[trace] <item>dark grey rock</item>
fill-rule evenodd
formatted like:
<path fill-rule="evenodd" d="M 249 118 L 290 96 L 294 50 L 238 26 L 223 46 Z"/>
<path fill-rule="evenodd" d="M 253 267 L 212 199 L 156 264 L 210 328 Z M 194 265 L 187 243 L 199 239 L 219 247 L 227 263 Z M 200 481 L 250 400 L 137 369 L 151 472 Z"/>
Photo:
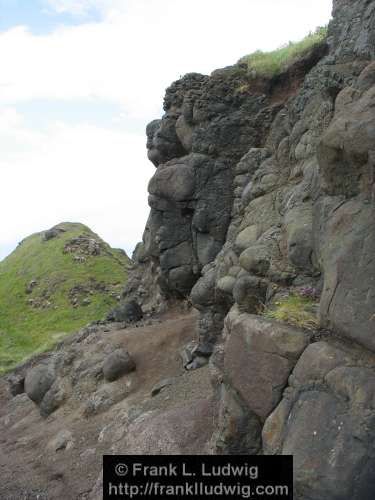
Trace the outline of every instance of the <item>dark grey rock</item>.
<path fill-rule="evenodd" d="M 107 356 L 103 363 L 103 374 L 106 380 L 111 382 L 135 370 L 136 366 L 134 361 L 129 354 L 125 349 L 117 349 L 112 353 Z"/>
<path fill-rule="evenodd" d="M 232 276 L 226 276 L 222 278 L 217 282 L 217 287 L 223 292 L 232 295 L 234 286 L 236 282 L 236 278 Z"/>
<path fill-rule="evenodd" d="M 193 352 L 196 346 L 195 342 L 192 342 L 183 347 L 180 351 L 180 356 L 182 360 L 183 365 L 184 369 L 193 359 Z"/>
<path fill-rule="evenodd" d="M 26 292 L 27 294 L 31 294 L 32 293 L 34 289 L 38 284 L 37 280 L 33 279 L 27 284 L 26 288 Z"/>
<path fill-rule="evenodd" d="M 163 120 L 155 120 L 148 125 L 146 131 L 147 137 L 148 157 L 154 164 L 156 166 L 169 160 L 183 155 L 185 151 L 176 133 L 176 124 L 178 116 L 172 113 L 169 113 L 165 115 Z"/>
<path fill-rule="evenodd" d="M 43 239 L 44 241 L 48 241 L 51 239 L 55 238 L 65 231 L 63 228 L 59 227 L 54 227 L 48 230 L 43 233 Z"/>
<path fill-rule="evenodd" d="M 244 269 L 249 273 L 265 277 L 270 267 L 270 260 L 267 249 L 264 245 L 254 245 L 242 252 L 239 260 L 242 267 Z"/>
<path fill-rule="evenodd" d="M 274 117 L 280 110 L 263 95 L 239 94 L 238 90 L 247 80 L 247 70 L 239 64 L 213 73 L 210 77 L 194 74 L 186 75 L 167 88 L 164 106 L 165 114 L 162 119 L 151 122 L 147 128 L 147 145 L 149 157 L 158 169 L 149 184 L 151 213 L 144 233 L 142 246 L 137 250 L 135 267 L 126 289 L 126 294 L 148 304 L 155 303 L 155 297 L 160 296 L 164 299 L 186 297 L 199 278 L 202 268 L 214 260 L 223 246 L 230 221 L 234 194 L 232 188 L 236 176 L 234 187 L 241 189 L 262 161 L 271 153 L 266 150 L 254 149 L 243 161 L 238 172 L 234 171 L 237 162 L 252 148 L 256 148 L 264 140 Z M 154 275 L 151 280 L 147 273 Z"/>
<path fill-rule="evenodd" d="M 214 454 L 227 455 L 256 455 L 259 451 L 261 447 L 261 426 L 259 420 L 247 407 L 241 400 L 239 396 L 222 384 L 221 383 L 219 397 L 221 402 L 217 422 L 217 427 L 212 438 L 212 450 Z"/>
<path fill-rule="evenodd" d="M 243 312 L 253 313 L 257 313 L 260 307 L 264 304 L 267 291 L 267 283 L 260 278 L 254 276 L 246 275 L 238 278 L 233 289 L 233 298 Z"/>
<path fill-rule="evenodd" d="M 123 322 L 134 322 L 138 321 L 143 318 L 143 314 L 142 309 L 137 302 L 133 301 L 125 302 L 125 303 L 121 304 L 108 313 L 107 318 L 108 321 Z"/>
<path fill-rule="evenodd" d="M 285 221 L 287 233 L 287 239 L 288 259 L 290 263 L 298 269 L 303 269 L 305 273 L 313 272 L 314 270 L 313 242 L 312 223 L 312 213 L 311 206 L 304 204 L 304 205 L 289 211 Z"/>
<path fill-rule="evenodd" d="M 216 281 L 216 277 L 214 269 L 209 269 L 203 276 L 200 280 L 196 283 L 191 292 L 191 299 L 194 306 L 198 309 L 202 309 L 215 303 L 215 298 L 212 292 L 215 286 Z"/>
<path fill-rule="evenodd" d="M 213 351 L 214 347 L 214 345 L 209 343 L 200 343 L 194 348 L 193 353 L 194 356 L 210 357 Z"/>
<path fill-rule="evenodd" d="M 312 499 L 329 498 L 335 500 L 370 500 L 375 492 L 373 451 L 375 443 L 374 422 L 375 372 L 371 369 L 359 366 L 348 350 L 344 350 L 321 341 L 308 347 L 298 362 L 290 380 L 290 386 L 285 392 L 282 401 L 267 420 L 263 430 L 263 441 L 266 454 L 294 454 L 295 492 L 300 499 Z"/>
<path fill-rule="evenodd" d="M 40 412 L 43 417 L 47 417 L 59 408 L 63 404 L 66 399 L 67 395 L 62 383 L 56 380 L 50 388 L 46 393 L 40 403 Z"/>
<path fill-rule="evenodd" d="M 40 404 L 43 399 L 45 395 L 52 385 L 56 377 L 55 371 L 51 366 L 42 364 L 30 369 L 26 374 L 24 386 L 26 394 L 30 397 L 29 398 L 37 404 Z"/>
<path fill-rule="evenodd" d="M 166 90 L 165 117 L 149 126 L 149 153 L 159 170 L 150 184 L 150 215 L 143 238 L 136 278 L 128 289 L 145 304 L 159 307 L 170 299 L 189 296 L 198 313 L 199 345 L 222 343 L 222 364 L 216 367 L 217 426 L 211 443 L 216 453 L 293 453 L 297 461 L 295 497 L 301 500 L 366 500 L 374 497 L 374 447 L 371 361 L 365 368 L 358 360 L 371 359 L 374 343 L 375 288 L 373 210 L 375 199 L 374 109 L 375 9 L 373 0 L 334 0 L 327 42 L 317 46 L 275 79 L 250 79 L 245 63 L 215 71 L 211 76 L 186 75 Z M 297 292 L 296 287 L 303 285 L 319 288 L 321 325 L 325 330 L 315 333 L 314 338 L 335 338 L 336 345 L 319 341 L 309 346 L 310 339 L 304 331 L 244 313 L 261 314 L 271 301 Z M 205 357 L 188 352 L 183 365 L 191 367 Z M 262 450 L 258 435 L 264 419 Z M 352 348 L 358 355 L 348 362 L 348 353 Z M 345 337 L 345 348 L 340 352 L 341 338 Z"/>
<path fill-rule="evenodd" d="M 187 365 L 185 366 L 186 370 L 190 371 L 198 369 L 203 367 L 207 365 L 208 363 L 208 358 L 205 356 L 195 356 L 191 362 Z"/>
<path fill-rule="evenodd" d="M 6 379 L 9 385 L 9 389 L 12 396 L 16 396 L 25 392 L 25 378 L 23 375 L 17 374 L 12 374 L 8 376 L 7 375 Z"/>
<path fill-rule="evenodd" d="M 228 335 L 225 347 L 223 376 L 240 395 L 249 409 L 261 419 L 265 419 L 272 411 L 280 401 L 283 390 L 287 383 L 289 376 L 301 354 L 309 343 L 309 336 L 303 331 L 288 325 L 267 320 L 263 318 L 248 314 L 240 314 L 227 322 Z"/>
<path fill-rule="evenodd" d="M 339 333 L 361 344 L 370 350 L 375 351 L 374 319 L 375 301 L 375 262 L 373 258 L 375 247 L 375 232 L 369 229 L 369 222 L 373 217 L 373 206 L 365 205 L 358 200 L 353 200 L 339 206 L 332 214 L 328 222 L 322 243 L 322 255 L 324 271 L 324 285 L 320 307 L 320 315 L 323 325 L 330 327 Z"/>
<path fill-rule="evenodd" d="M 318 151 L 318 158 L 325 190 L 330 195 L 342 195 L 349 197 L 364 192 L 371 196 L 372 177 L 366 173 L 369 167 L 368 163 L 369 155 L 373 149 L 375 119 L 372 111 L 375 101 L 375 96 L 373 88 L 363 94 L 360 98 L 348 103 L 337 111 L 329 127 L 322 136 Z"/>

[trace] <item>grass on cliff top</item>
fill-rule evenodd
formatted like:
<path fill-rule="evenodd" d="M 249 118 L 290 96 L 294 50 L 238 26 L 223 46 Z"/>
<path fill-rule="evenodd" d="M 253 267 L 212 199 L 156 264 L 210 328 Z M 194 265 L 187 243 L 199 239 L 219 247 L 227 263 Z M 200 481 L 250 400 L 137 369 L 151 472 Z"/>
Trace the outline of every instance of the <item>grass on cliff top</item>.
<path fill-rule="evenodd" d="M 325 40 L 327 36 L 327 27 L 318 27 L 315 31 L 308 34 L 303 40 L 296 42 L 291 42 L 287 45 L 270 52 L 257 51 L 241 58 L 239 62 L 248 66 L 249 73 L 257 77 L 271 77 L 279 74 L 293 63 L 299 59 L 311 49 Z"/>
<path fill-rule="evenodd" d="M 12 254 L 0 262 L 0 374 L 7 371 L 33 354 L 47 350 L 66 335 L 75 331 L 90 322 L 102 318 L 117 302 L 115 294 L 120 293 L 127 278 L 128 258 L 122 251 L 111 248 L 89 229 L 81 224 L 66 223 L 58 225 L 67 231 L 48 241 L 43 241 L 41 232 L 25 239 Z M 64 246 L 70 239 L 85 234 L 100 241 L 104 250 L 97 256 L 88 256 L 84 262 L 75 262 L 72 253 L 63 253 Z M 81 299 L 85 297 L 81 295 L 79 307 L 73 307 L 68 293 L 76 285 L 92 286 L 92 292 L 86 294 L 91 302 L 84 306 Z M 48 300 L 51 305 L 47 307 L 34 307 L 29 304 L 30 299 L 44 301 Z M 104 292 L 93 287 L 92 283 L 104 283 L 113 293 Z M 30 294 L 26 292 L 26 287 L 32 280 L 36 280 L 37 284 Z"/>
<path fill-rule="evenodd" d="M 301 328 L 310 330 L 314 330 L 318 328 L 319 324 L 317 316 L 317 302 L 309 297 L 303 297 L 296 294 L 292 294 L 286 297 L 285 297 L 274 303 L 272 307 L 266 309 L 263 313 L 264 317 L 289 324 Z"/>

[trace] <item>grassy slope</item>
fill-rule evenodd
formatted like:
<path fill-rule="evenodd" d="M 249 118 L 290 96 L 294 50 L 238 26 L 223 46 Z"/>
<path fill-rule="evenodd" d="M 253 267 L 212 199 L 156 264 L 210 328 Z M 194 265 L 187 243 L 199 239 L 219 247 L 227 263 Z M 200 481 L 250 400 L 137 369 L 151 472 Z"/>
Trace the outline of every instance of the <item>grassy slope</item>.
<path fill-rule="evenodd" d="M 280 73 L 305 54 L 313 47 L 323 42 L 327 36 L 327 27 L 318 27 L 315 32 L 309 34 L 302 40 L 298 42 L 289 42 L 289 44 L 271 52 L 267 52 L 257 51 L 244 57 L 239 60 L 239 63 L 247 64 L 250 73 L 254 73 L 255 76 L 271 77 Z"/>
<path fill-rule="evenodd" d="M 68 292 L 75 285 L 88 283 L 91 278 L 109 285 L 113 285 L 112 291 L 120 293 L 127 276 L 127 266 L 130 260 L 121 251 L 112 249 L 86 227 L 80 224 L 66 223 L 58 226 L 63 227 L 68 231 L 48 241 L 43 241 L 41 232 L 25 239 L 14 252 L 0 263 L 0 374 L 34 353 L 48 349 L 63 336 L 76 330 L 91 321 L 101 318 L 116 302 L 116 298 L 107 293 L 95 289 L 89 296 L 91 303 L 85 306 L 81 305 L 75 309 L 70 302 Z M 63 253 L 64 246 L 67 241 L 85 233 L 102 242 L 104 249 L 99 256 L 89 256 L 85 262 L 81 263 L 74 262 L 73 255 Z M 48 291 L 51 306 L 47 308 L 33 308 L 28 302 L 30 298 L 40 297 L 44 290 Z M 38 284 L 30 295 L 26 293 L 26 286 L 32 280 L 37 280 Z"/>

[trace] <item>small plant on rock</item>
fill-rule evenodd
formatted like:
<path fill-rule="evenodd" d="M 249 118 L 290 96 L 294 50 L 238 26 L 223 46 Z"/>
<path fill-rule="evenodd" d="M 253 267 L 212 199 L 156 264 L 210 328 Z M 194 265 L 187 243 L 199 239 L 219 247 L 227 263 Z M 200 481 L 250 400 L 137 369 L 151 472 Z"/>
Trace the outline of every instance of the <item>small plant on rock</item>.
<path fill-rule="evenodd" d="M 292 64 L 303 57 L 306 53 L 314 47 L 324 42 L 327 36 L 327 27 L 317 27 L 314 32 L 309 33 L 303 40 L 296 42 L 291 42 L 271 52 L 264 52 L 259 50 L 240 59 L 238 63 L 246 64 L 248 68 L 249 73 L 255 77 L 271 77 L 279 74 L 286 69 Z"/>
<path fill-rule="evenodd" d="M 317 305 L 316 296 L 303 295 L 300 291 L 299 293 L 293 293 L 276 301 L 272 306 L 266 308 L 263 314 L 265 317 L 290 324 L 298 327 L 310 330 L 316 330 L 319 326 L 317 315 Z M 313 293 L 311 289 L 310 294 Z"/>

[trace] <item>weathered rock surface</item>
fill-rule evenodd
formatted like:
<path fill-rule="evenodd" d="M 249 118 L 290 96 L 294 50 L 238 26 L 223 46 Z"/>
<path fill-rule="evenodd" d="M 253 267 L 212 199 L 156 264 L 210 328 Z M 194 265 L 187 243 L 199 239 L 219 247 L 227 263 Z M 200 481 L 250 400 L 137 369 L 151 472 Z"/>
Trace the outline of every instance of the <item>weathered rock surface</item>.
<path fill-rule="evenodd" d="M 138 454 L 142 455 L 155 454 L 196 454 L 205 453 L 212 433 L 212 405 L 210 401 L 202 400 L 198 400 L 192 404 L 163 412 L 159 414 L 147 413 L 138 418 L 129 426 L 127 434 L 123 440 L 116 445 L 116 450 L 126 454 Z"/>
<path fill-rule="evenodd" d="M 296 362 L 306 347 L 309 341 L 308 335 L 302 331 L 287 325 L 266 320 L 257 316 L 245 314 L 240 314 L 236 319 L 227 321 L 227 338 L 224 346 L 225 352 L 223 371 L 224 378 L 230 385 L 242 398 L 253 413 L 263 420 L 270 414 L 280 400 L 290 374 Z"/>
<path fill-rule="evenodd" d="M 142 244 L 138 247 L 134 257 L 138 265 L 127 286 L 126 293 L 137 297 L 145 307 L 158 307 L 156 298 L 161 295 L 164 299 L 187 296 L 198 279 L 202 268 L 214 260 L 224 243 L 231 216 L 233 202 L 234 170 L 237 161 L 252 147 L 257 147 L 263 140 L 279 107 L 271 104 L 267 96 L 239 93 L 238 89 L 248 79 L 246 70 L 239 65 L 214 72 L 211 77 L 195 74 L 188 74 L 167 89 L 164 106 L 166 112 L 162 119 L 152 122 L 147 128 L 149 158 L 158 167 L 149 184 L 149 202 L 151 209 Z"/>
<path fill-rule="evenodd" d="M 143 315 L 142 309 L 137 302 L 133 301 L 129 301 L 121 304 L 108 313 L 107 318 L 108 321 L 123 322 L 127 322 L 129 323 L 136 322 L 142 319 Z"/>
<path fill-rule="evenodd" d="M 38 404 L 41 403 L 44 397 L 51 387 L 55 379 L 55 373 L 53 367 L 48 365 L 41 364 L 27 372 L 25 379 L 25 391 L 31 400 Z"/>
<path fill-rule="evenodd" d="M 375 2 L 370 0 L 335 0 L 327 41 L 280 76 L 267 82 L 250 79 L 245 66 L 236 65 L 206 76 L 191 74 L 174 83 L 166 92 L 164 117 L 147 128 L 149 156 L 158 168 L 149 186 L 151 212 L 142 243 L 135 254 L 136 266 L 127 291 L 148 307 L 157 307 L 172 297 L 187 296 L 200 315 L 198 322 L 199 339 L 196 354 L 191 350 L 185 361 L 191 367 L 201 351 L 214 352 L 209 363 L 216 395 L 215 428 L 210 446 L 213 453 L 295 453 L 296 493 L 298 500 L 333 499 L 368 499 L 375 495 L 373 411 L 375 333 L 375 231 L 373 226 L 375 199 L 374 101 L 375 91 Z M 317 331 L 307 332 L 302 321 L 299 328 L 261 318 L 263 311 L 274 311 L 285 297 L 291 297 L 300 289 L 311 298 L 313 315 L 318 311 L 313 324 Z"/>
<path fill-rule="evenodd" d="M 103 363 L 103 374 L 105 379 L 110 382 L 115 380 L 126 374 L 127 374 L 135 370 L 136 366 L 134 361 L 129 354 L 125 349 L 117 349 L 112 353 L 107 356 Z"/>
<path fill-rule="evenodd" d="M 89 422 L 102 419 L 95 443 L 86 444 L 80 455 L 89 462 L 99 445 L 118 453 L 294 454 L 295 496 L 298 500 L 369 500 L 375 498 L 375 232 L 373 223 L 375 202 L 375 2 L 371 0 L 334 0 L 328 39 L 274 78 L 255 78 L 242 63 L 216 71 L 209 76 L 192 73 L 173 83 L 166 91 L 163 117 L 146 126 L 148 156 L 156 168 L 148 186 L 150 211 L 142 241 L 133 253 L 134 265 L 123 297 L 127 302 L 134 300 L 145 313 L 163 310 L 182 299 L 198 311 L 196 334 L 192 322 L 155 344 L 153 335 L 126 337 L 134 345 L 137 371 L 119 380 L 132 364 L 121 349 L 128 348 L 121 336 L 110 346 L 95 330 L 86 332 L 54 360 L 54 376 L 46 369 L 49 360 L 26 376 L 25 391 L 39 406 L 43 415 L 61 416 L 63 408 L 76 402 L 78 414 Z M 313 320 L 307 323 L 298 314 L 301 301 L 291 300 L 290 311 L 278 309 L 284 299 L 307 299 Z M 30 409 L 28 397 L 20 393 L 13 400 L 12 412 L 23 419 Z M 98 497 L 102 480 L 96 471 L 89 490 Z M 11 383 L 13 393 L 22 392 L 23 373 Z M 112 318 L 116 321 L 128 321 L 119 308 Z M 12 427 L 10 415 L 4 415 L 4 426 Z M 148 394 L 142 401 L 133 394 Z M 207 389 L 209 372 L 213 390 Z M 283 323 L 268 319 L 276 315 Z"/>
<path fill-rule="evenodd" d="M 364 360 L 356 358 L 352 353 L 324 342 L 310 345 L 298 362 L 290 380 L 290 385 L 279 405 L 267 420 L 263 430 L 263 445 L 266 453 L 282 453 L 294 455 L 295 471 L 295 486 L 297 498 L 307 498 L 317 500 L 321 498 L 370 500 L 375 492 L 374 471 L 375 464 L 374 459 L 375 440 L 374 425 L 375 377 L 373 359 Z"/>

